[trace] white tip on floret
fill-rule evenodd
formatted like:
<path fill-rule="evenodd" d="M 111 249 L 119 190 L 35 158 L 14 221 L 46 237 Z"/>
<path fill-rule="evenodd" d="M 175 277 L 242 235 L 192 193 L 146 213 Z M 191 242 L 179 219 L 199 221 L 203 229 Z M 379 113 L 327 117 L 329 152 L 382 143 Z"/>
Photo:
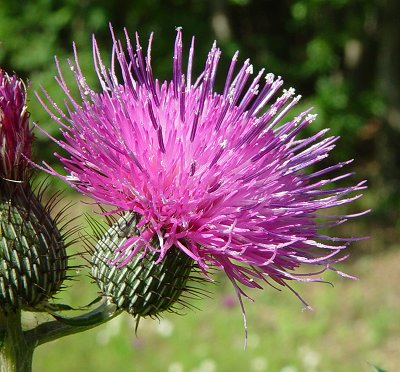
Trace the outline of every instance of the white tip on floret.
<path fill-rule="evenodd" d="M 79 83 L 81 87 L 84 87 L 82 88 L 86 87 L 87 83 L 86 85 L 86 79 L 82 76 L 80 76 L 78 80 Z"/>
<path fill-rule="evenodd" d="M 253 88 L 251 89 L 251 93 L 254 95 L 258 95 L 259 91 L 259 86 L 258 84 Z"/>
<path fill-rule="evenodd" d="M 251 63 L 246 69 L 246 73 L 249 74 L 253 74 L 253 66 Z"/>
<path fill-rule="evenodd" d="M 276 115 L 277 111 L 277 108 L 275 107 L 271 107 L 269 111 L 270 115 L 272 116 Z"/>
<path fill-rule="evenodd" d="M 302 95 L 297 95 L 294 99 L 296 103 L 300 101 L 302 97 Z"/>
<path fill-rule="evenodd" d="M 274 81 L 274 77 L 275 77 L 273 73 L 268 73 L 265 77 L 266 83 L 270 84 Z"/>
<path fill-rule="evenodd" d="M 292 97 L 295 93 L 295 89 L 292 87 L 291 86 L 288 90 L 284 89 L 283 92 L 283 98 L 288 98 Z"/>
<path fill-rule="evenodd" d="M 77 177 L 73 175 L 70 175 L 65 177 L 67 181 L 72 182 L 77 182 L 81 180 Z"/>
<path fill-rule="evenodd" d="M 227 97 L 228 100 L 231 104 L 233 101 L 233 99 L 236 92 L 236 90 L 234 86 L 231 86 L 229 89 Z"/>
<path fill-rule="evenodd" d="M 301 114 L 300 116 L 295 117 L 294 120 L 293 120 L 296 125 L 299 124 L 302 118 Z"/>
<path fill-rule="evenodd" d="M 316 119 L 317 115 L 318 114 L 308 114 L 305 119 L 306 121 L 311 122 L 312 122 Z"/>

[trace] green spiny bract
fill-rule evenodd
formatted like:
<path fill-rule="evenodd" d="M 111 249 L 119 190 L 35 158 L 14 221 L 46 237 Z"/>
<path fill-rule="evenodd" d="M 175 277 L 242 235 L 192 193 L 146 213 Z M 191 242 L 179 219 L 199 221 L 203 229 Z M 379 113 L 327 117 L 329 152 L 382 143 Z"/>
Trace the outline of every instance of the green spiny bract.
<path fill-rule="evenodd" d="M 92 258 L 92 275 L 100 288 L 103 295 L 108 297 L 121 309 L 126 311 L 135 316 L 154 316 L 166 310 L 173 310 L 175 303 L 185 303 L 180 298 L 184 292 L 193 292 L 187 284 L 194 267 L 194 261 L 180 249 L 171 247 L 162 260 L 158 263 L 159 252 L 147 250 L 145 254 L 139 253 L 128 263 L 121 267 L 112 262 L 116 255 L 115 250 L 126 242 L 129 237 L 139 233 L 136 227 L 137 215 L 128 212 L 111 226 L 107 231 L 103 231 L 102 235 L 94 248 Z"/>
<path fill-rule="evenodd" d="M 0 178 L 0 311 L 6 312 L 10 310 L 22 309 L 39 311 L 46 307 L 48 301 L 61 287 L 66 275 L 68 258 L 62 236 L 55 223 L 50 216 L 51 205 L 43 206 L 39 197 L 35 196 L 28 184 L 12 182 Z"/>

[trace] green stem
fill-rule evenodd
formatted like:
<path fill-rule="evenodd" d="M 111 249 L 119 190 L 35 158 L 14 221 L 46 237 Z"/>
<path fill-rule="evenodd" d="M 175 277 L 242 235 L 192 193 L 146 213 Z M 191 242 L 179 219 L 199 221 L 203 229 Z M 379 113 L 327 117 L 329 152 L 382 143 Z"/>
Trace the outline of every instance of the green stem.
<path fill-rule="evenodd" d="M 100 325 L 112 319 L 121 313 L 114 304 L 110 303 L 107 299 L 103 299 L 102 304 L 90 312 L 71 318 L 64 318 L 55 314 L 52 315 L 52 320 L 47 319 L 38 325 L 31 327 L 23 327 L 29 329 L 24 331 L 21 322 L 21 311 L 9 312 L 0 312 L 0 372 L 31 372 L 33 355 L 35 347 L 50 341 L 69 335 L 85 331 Z"/>
<path fill-rule="evenodd" d="M 19 310 L 5 313 L 0 311 L 0 372 L 30 372 L 32 369 L 32 360 L 35 344 L 25 338 L 21 323 L 21 311 Z"/>
<path fill-rule="evenodd" d="M 109 321 L 121 313 L 122 311 L 116 309 L 116 306 L 105 300 L 99 307 L 85 314 L 71 318 L 65 318 L 55 315 L 52 316 L 57 320 L 47 321 L 38 325 L 34 328 L 25 332 L 26 339 L 34 343 L 38 346 L 50 341 L 63 337 L 88 330 Z"/>

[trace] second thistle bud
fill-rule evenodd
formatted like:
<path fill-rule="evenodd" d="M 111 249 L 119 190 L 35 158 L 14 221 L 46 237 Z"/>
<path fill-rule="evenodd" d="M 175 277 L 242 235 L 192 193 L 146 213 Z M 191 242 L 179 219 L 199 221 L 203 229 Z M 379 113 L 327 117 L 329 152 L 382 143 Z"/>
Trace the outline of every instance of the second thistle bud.
<path fill-rule="evenodd" d="M 0 310 L 16 309 L 20 308 L 24 309 L 39 310 L 60 288 L 66 276 L 67 262 L 67 256 L 61 235 L 46 209 L 28 187 L 23 187 L 22 185 L 4 184 L 8 181 L 0 180 L 0 189 L 2 193 L 0 200 Z"/>
<path fill-rule="evenodd" d="M 178 302 L 183 292 L 187 290 L 187 283 L 193 268 L 194 262 L 191 258 L 178 248 L 171 247 L 161 261 L 157 262 L 160 254 L 156 246 L 154 251 L 148 250 L 143 254 L 139 253 L 128 263 L 120 268 L 112 262 L 115 257 L 115 250 L 126 242 L 128 238 L 138 234 L 136 226 L 136 214 L 128 212 L 111 226 L 102 236 L 95 247 L 92 259 L 92 275 L 100 288 L 103 295 L 108 297 L 120 308 L 136 316 L 154 316 L 161 312 L 171 309 L 176 302 Z"/>
<path fill-rule="evenodd" d="M 19 309 L 40 310 L 59 289 L 66 276 L 67 260 L 64 243 L 60 233 L 50 215 L 48 207 L 42 205 L 40 198 L 36 197 L 30 188 L 30 168 L 31 146 L 33 135 L 29 126 L 29 116 L 26 105 L 26 93 L 24 83 L 15 76 L 11 77 L 0 69 L 0 312 Z"/>

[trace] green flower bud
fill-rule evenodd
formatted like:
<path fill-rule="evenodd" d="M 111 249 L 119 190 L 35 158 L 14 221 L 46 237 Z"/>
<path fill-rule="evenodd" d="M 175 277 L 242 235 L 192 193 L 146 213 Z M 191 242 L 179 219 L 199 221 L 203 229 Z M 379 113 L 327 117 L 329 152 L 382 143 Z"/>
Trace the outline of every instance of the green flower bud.
<path fill-rule="evenodd" d="M 0 310 L 20 309 L 40 310 L 47 302 L 60 288 L 66 276 L 67 264 L 67 257 L 62 237 L 54 222 L 51 218 L 48 210 L 26 185 L 12 183 L 8 181 L 0 180 L 0 306 Z"/>
<path fill-rule="evenodd" d="M 124 266 L 120 267 L 112 262 L 115 258 L 117 248 L 122 246 L 130 237 L 139 234 L 136 227 L 137 219 L 135 214 L 128 212 L 111 226 L 102 236 L 94 248 L 92 259 L 92 275 L 99 287 L 103 295 L 109 297 L 117 306 L 135 316 L 154 316 L 166 310 L 174 310 L 174 303 L 184 303 L 179 299 L 184 292 L 191 291 L 187 285 L 194 267 L 194 261 L 180 249 L 171 247 L 160 262 L 157 262 L 160 252 L 147 250 L 144 254 L 140 253 Z M 153 246 L 157 248 L 154 241 Z"/>

